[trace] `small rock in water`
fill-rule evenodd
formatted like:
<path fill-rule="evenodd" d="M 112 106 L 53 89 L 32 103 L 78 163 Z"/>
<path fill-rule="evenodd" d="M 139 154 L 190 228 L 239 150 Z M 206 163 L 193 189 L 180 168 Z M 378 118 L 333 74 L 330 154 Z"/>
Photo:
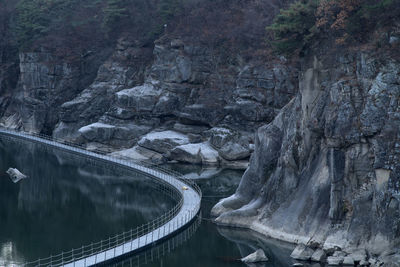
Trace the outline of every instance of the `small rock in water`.
<path fill-rule="evenodd" d="M 241 259 L 242 262 L 247 263 L 251 263 L 264 262 L 268 261 L 268 259 L 265 254 L 263 250 L 262 249 L 258 249 L 258 250 L 251 254 Z"/>
<path fill-rule="evenodd" d="M 301 263 L 297 263 L 299 262 L 293 264 L 293 266 L 296 266 L 298 267 L 305 266 Z"/>
<path fill-rule="evenodd" d="M 8 174 L 13 182 L 16 183 L 23 179 L 26 179 L 27 177 L 27 176 L 20 172 L 18 169 L 14 168 L 9 168 L 6 173 Z"/>

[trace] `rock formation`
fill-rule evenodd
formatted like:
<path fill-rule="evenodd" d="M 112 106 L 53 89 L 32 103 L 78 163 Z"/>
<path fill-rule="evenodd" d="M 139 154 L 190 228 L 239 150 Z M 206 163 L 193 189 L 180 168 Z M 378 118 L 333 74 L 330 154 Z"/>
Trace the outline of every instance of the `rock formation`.
<path fill-rule="evenodd" d="M 399 134 L 400 125 L 398 104 L 400 91 L 400 61 L 388 55 L 377 55 L 372 52 L 349 52 L 341 55 L 321 52 L 313 54 L 304 63 L 300 76 L 300 92 L 290 103 L 285 106 L 271 123 L 260 128 L 256 133 L 255 148 L 250 163 L 235 194 L 221 201 L 212 210 L 218 224 L 226 224 L 250 228 L 273 237 L 295 243 L 317 242 L 325 249 L 337 247 L 347 250 L 358 248 L 366 248 L 369 254 L 389 259 L 395 259 L 400 239 L 400 211 L 399 207 L 400 195 L 399 186 L 400 172 L 398 160 Z M 337 258 L 331 258 L 332 263 Z"/>
<path fill-rule="evenodd" d="M 9 168 L 6 172 L 10 177 L 13 182 L 16 183 L 22 180 L 22 179 L 26 179 L 28 177 L 25 174 L 21 173 L 18 169 L 14 168 Z"/>

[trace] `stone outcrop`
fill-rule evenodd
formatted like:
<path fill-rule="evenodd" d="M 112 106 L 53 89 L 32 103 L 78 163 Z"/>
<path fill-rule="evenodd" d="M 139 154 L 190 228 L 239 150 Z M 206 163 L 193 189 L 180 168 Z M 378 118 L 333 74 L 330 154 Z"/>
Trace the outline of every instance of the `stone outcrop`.
<path fill-rule="evenodd" d="M 19 79 L 13 90 L 9 103 L 3 111 L 3 115 L 0 121 L 4 126 L 15 128 L 21 128 L 29 132 L 39 132 L 51 134 L 55 126 L 59 120 L 60 106 L 75 97 L 82 89 L 93 81 L 98 67 L 107 55 L 107 53 L 95 54 L 86 57 L 76 61 L 69 61 L 58 57 L 50 52 L 43 51 L 39 52 L 24 52 L 19 54 L 19 72 L 15 73 L 14 79 Z M 12 86 L 10 81 L 8 86 Z"/>
<path fill-rule="evenodd" d="M 139 145 L 148 149 L 153 150 L 160 153 L 167 153 L 177 146 L 185 145 L 189 143 L 189 138 L 185 135 L 177 132 L 171 131 L 165 131 L 163 132 L 152 132 L 144 136 L 140 139 L 138 143 Z"/>
<path fill-rule="evenodd" d="M 308 247 L 303 244 L 299 244 L 294 250 L 291 254 L 290 257 L 297 260 L 301 260 L 305 261 L 310 260 L 314 253 L 314 252 L 315 251 Z"/>
<path fill-rule="evenodd" d="M 400 88 L 400 63 L 391 57 L 364 52 L 343 54 L 339 56 L 325 51 L 305 59 L 300 76 L 300 93 L 284 107 L 271 123 L 258 129 L 255 140 L 255 150 L 251 158 L 250 166 L 246 171 L 235 194 L 217 204 L 212 210 L 218 224 L 225 224 L 251 228 L 264 234 L 291 242 L 306 242 L 313 240 L 323 245 L 324 249 L 339 247 L 347 251 L 358 247 L 367 249 L 368 253 L 384 258 L 399 251 L 396 245 L 400 239 L 399 179 L 400 175 L 399 154 L 399 133 L 400 125 L 398 103 Z M 343 261 L 345 257 L 340 257 L 339 261 Z"/>
<path fill-rule="evenodd" d="M 55 137 L 88 144 L 92 147 L 109 151 L 125 150 L 138 145 L 162 154 L 165 160 L 177 161 L 209 165 L 227 165 L 244 168 L 253 150 L 253 131 L 267 121 L 271 120 L 282 106 L 289 101 L 296 91 L 296 73 L 293 68 L 287 66 L 285 60 L 265 66 L 255 62 L 247 62 L 236 68 L 225 65 L 216 66 L 214 60 L 218 56 L 214 50 L 192 42 L 186 43 L 179 39 L 171 39 L 165 38 L 156 43 L 153 52 L 153 61 L 146 70 L 137 66 L 127 65 L 121 58 L 136 55 L 138 49 L 133 49 L 129 43 L 120 41 L 126 46 L 123 50 L 119 45 L 112 56 L 101 66 L 93 83 L 81 92 L 73 99 L 62 104 L 59 113 L 60 120 L 57 124 L 53 133 Z M 173 139 L 177 134 L 186 136 L 187 140 L 182 143 L 171 143 L 167 146 L 159 146 L 168 135 Z M 158 134 L 151 141 L 145 137 L 153 132 L 164 132 L 164 136 L 157 140 Z M 225 75 L 219 73 L 220 68 L 227 68 Z"/>
<path fill-rule="evenodd" d="M 14 168 L 9 168 L 6 172 L 10 177 L 11 180 L 15 183 L 19 182 L 20 180 L 28 178 L 27 177 L 27 176 L 19 171 L 18 169 Z"/>

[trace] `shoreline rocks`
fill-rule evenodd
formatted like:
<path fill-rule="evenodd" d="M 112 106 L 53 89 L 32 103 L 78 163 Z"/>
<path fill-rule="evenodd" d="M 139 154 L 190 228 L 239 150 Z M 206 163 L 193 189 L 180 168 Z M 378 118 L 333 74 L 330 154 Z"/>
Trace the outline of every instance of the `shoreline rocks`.
<path fill-rule="evenodd" d="M 255 263 L 266 262 L 269 260 L 262 249 L 259 249 L 245 257 L 240 260 L 244 263 Z"/>

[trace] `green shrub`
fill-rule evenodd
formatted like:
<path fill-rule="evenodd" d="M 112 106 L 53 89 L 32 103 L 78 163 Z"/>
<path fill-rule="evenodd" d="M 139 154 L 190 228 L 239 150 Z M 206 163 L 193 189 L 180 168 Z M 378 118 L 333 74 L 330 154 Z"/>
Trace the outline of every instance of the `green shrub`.
<path fill-rule="evenodd" d="M 302 50 L 309 45 L 310 45 L 315 35 L 315 23 L 316 19 L 315 15 L 317 7 L 317 1 L 312 0 L 310 1 L 303 1 L 297 1 L 289 6 L 289 8 L 281 10 L 274 20 L 274 23 L 267 28 L 267 30 L 273 33 L 273 38 L 272 45 L 278 53 L 285 54 L 290 54 Z"/>

